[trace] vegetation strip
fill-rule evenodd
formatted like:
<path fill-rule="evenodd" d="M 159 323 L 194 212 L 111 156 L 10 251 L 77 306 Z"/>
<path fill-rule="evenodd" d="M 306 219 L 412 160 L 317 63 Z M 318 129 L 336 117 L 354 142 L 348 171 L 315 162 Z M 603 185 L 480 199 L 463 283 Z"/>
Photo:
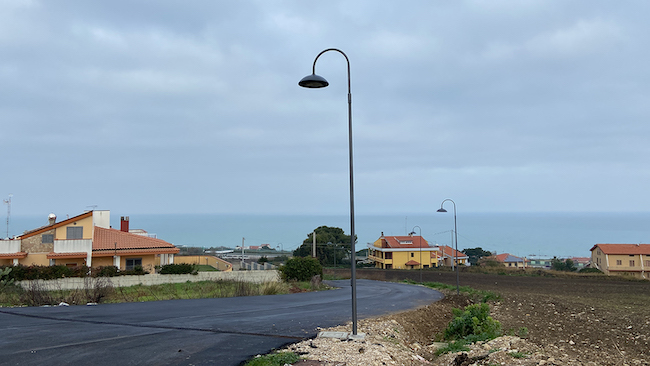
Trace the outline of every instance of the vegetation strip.
<path fill-rule="evenodd" d="M 81 323 L 125 326 L 143 328 L 162 329 L 175 330 L 196 331 L 223 334 L 230 334 L 245 335 L 278 338 L 298 340 L 302 340 L 307 339 L 303 337 L 283 335 L 276 335 L 261 333 L 233 331 L 226 331 L 214 329 L 167 326 L 158 325 L 136 324 L 121 323 L 117 322 L 98 321 L 78 319 L 69 319 L 61 318 L 30 314 L 23 314 L 2 310 L 0 310 L 0 313 L 24 317 L 40 319 Z"/>

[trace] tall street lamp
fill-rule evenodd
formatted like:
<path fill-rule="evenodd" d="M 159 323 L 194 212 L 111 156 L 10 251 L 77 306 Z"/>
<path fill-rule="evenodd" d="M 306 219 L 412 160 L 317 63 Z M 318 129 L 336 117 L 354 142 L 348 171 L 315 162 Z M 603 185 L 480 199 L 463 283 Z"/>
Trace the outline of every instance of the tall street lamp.
<path fill-rule="evenodd" d="M 324 78 L 315 74 L 316 62 L 320 56 L 329 51 L 335 51 L 341 54 L 345 57 L 347 64 L 348 88 L 348 125 L 349 159 L 349 185 L 351 241 L 351 285 L 353 335 L 357 336 L 357 312 L 356 287 L 355 231 L 354 198 L 353 163 L 352 114 L 352 101 L 350 75 L 350 63 L 346 54 L 341 50 L 334 48 L 328 48 L 319 53 L 316 57 L 313 63 L 312 74 L 305 77 L 299 81 L 299 86 L 307 88 L 320 88 L 327 87 L 330 83 Z"/>
<path fill-rule="evenodd" d="M 411 234 L 411 235 L 415 234 L 415 228 L 418 228 L 419 230 L 419 242 L 420 262 L 420 272 L 419 270 L 420 283 L 422 283 L 422 269 L 423 265 L 422 258 L 422 248 L 421 243 L 422 239 L 421 232 L 421 228 L 418 226 L 414 226 L 412 231 Z"/>
<path fill-rule="evenodd" d="M 454 211 L 454 225 L 455 245 L 455 254 L 454 252 L 455 258 L 456 274 L 457 290 L 457 294 L 459 294 L 459 270 L 458 255 L 457 230 L 456 209 L 456 205 L 454 201 L 450 199 L 444 199 L 441 204 L 441 208 L 436 211 L 439 212 L 445 213 L 448 211 L 443 208 L 444 202 L 449 201 L 453 203 Z"/>

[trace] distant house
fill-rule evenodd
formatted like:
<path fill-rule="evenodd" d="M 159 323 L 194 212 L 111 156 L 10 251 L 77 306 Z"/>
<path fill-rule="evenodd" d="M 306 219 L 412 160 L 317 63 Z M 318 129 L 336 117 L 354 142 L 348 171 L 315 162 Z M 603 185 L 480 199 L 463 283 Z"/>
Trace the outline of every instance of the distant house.
<path fill-rule="evenodd" d="M 423 237 L 410 235 L 406 236 L 384 236 L 383 231 L 381 235 L 373 244 L 368 244 L 368 261 L 375 263 L 375 268 L 390 269 L 413 269 L 428 268 L 438 266 L 439 250 L 438 246 L 432 247 Z"/>
<path fill-rule="evenodd" d="M 149 272 L 153 272 L 154 266 L 173 263 L 174 255 L 180 250 L 170 243 L 162 240 L 129 232 L 129 217 L 121 217 L 121 230 L 110 229 L 110 211 L 100 211 L 94 210 L 56 223 L 56 216 L 50 215 L 48 225 L 28 231 L 14 239 L 0 241 L 0 265 L 56 265 L 97 267 L 113 265 L 121 269 L 132 269 L 137 266 L 141 266 Z"/>
<path fill-rule="evenodd" d="M 650 244 L 596 244 L 590 249 L 591 253 L 591 266 L 596 268 L 608 275 L 626 275 L 641 278 L 647 278 L 650 271 Z"/>
<path fill-rule="evenodd" d="M 453 267 L 456 260 L 459 265 L 468 265 L 469 257 L 465 253 L 458 251 L 451 247 L 446 245 L 444 246 L 439 246 L 440 260 L 439 266 L 449 266 Z"/>
<path fill-rule="evenodd" d="M 491 257 L 505 266 L 511 268 L 526 268 L 526 262 L 523 258 L 512 255 L 508 253 L 504 253 Z"/>
<path fill-rule="evenodd" d="M 245 249 L 254 250 L 270 250 L 271 248 L 270 244 L 262 244 L 258 246 L 251 246 L 247 248 L 245 246 Z"/>
<path fill-rule="evenodd" d="M 537 268 L 551 269 L 552 265 L 552 258 L 544 258 L 538 257 L 534 256 L 536 257 L 531 257 L 525 258 L 526 260 L 526 267 Z"/>

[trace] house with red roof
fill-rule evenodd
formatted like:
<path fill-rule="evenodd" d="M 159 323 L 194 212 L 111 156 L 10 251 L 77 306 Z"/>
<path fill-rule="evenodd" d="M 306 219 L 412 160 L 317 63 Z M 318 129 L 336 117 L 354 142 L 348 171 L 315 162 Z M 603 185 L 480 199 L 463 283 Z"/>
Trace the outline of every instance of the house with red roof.
<path fill-rule="evenodd" d="M 438 246 L 430 246 L 427 240 L 420 236 L 411 235 L 405 236 L 384 236 L 382 231 L 381 237 L 372 244 L 368 244 L 368 260 L 375 263 L 375 268 L 390 269 L 415 269 L 435 267 L 439 265 L 440 252 Z"/>
<path fill-rule="evenodd" d="M 457 251 L 453 248 L 449 246 L 445 245 L 446 246 L 438 246 L 440 255 L 439 265 L 444 266 L 449 266 L 454 267 L 454 263 L 461 265 L 467 265 L 469 260 L 469 256 L 464 253 L 460 251 Z"/>
<path fill-rule="evenodd" d="M 526 262 L 525 258 L 518 257 L 507 253 L 504 253 L 487 258 L 495 259 L 498 262 L 503 264 L 505 266 L 511 268 L 526 268 Z"/>
<path fill-rule="evenodd" d="M 591 253 L 591 266 L 597 268 L 607 275 L 625 275 L 640 278 L 647 278 L 650 273 L 650 244 L 596 244 L 590 249 Z"/>
<path fill-rule="evenodd" d="M 0 242 L 0 265 L 56 265 L 97 267 L 114 265 L 120 269 L 128 270 L 140 266 L 148 272 L 153 272 L 155 266 L 173 263 L 174 254 L 180 251 L 172 244 L 160 239 L 129 232 L 129 217 L 122 217 L 120 230 L 110 228 L 110 211 L 94 210 L 56 223 L 56 215 L 50 214 L 48 225 L 26 232 L 12 240 L 4 240 Z"/>

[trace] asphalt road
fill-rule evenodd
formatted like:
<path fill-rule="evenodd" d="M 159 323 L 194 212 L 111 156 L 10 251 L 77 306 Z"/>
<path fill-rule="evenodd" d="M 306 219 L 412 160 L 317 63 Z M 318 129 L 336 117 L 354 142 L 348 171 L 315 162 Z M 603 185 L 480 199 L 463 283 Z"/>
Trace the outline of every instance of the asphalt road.
<path fill-rule="evenodd" d="M 91 306 L 21 308 L 0 308 L 0 365 L 7 365 L 206 365 L 235 366 L 252 357 L 317 334 L 316 328 L 336 326 L 351 320 L 351 301 L 350 280 L 329 282 L 342 289 L 326 291 L 283 295 L 191 300 L 176 300 L 140 303 L 111 304 Z M 443 297 L 439 292 L 420 286 L 365 280 L 357 280 L 358 317 L 362 318 L 411 309 L 431 303 Z"/>

